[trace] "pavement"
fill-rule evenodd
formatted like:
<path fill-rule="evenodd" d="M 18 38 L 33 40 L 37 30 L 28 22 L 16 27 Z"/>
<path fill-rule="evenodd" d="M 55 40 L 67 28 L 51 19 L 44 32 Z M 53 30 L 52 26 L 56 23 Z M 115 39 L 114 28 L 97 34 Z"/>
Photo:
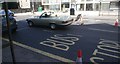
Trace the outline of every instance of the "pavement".
<path fill-rule="evenodd" d="M 47 62 L 45 63 L 50 62 L 57 62 L 55 63 L 59 62 L 60 62 L 60 61 L 50 58 L 41 54 L 36 53 L 32 51 L 16 45 L 13 45 L 15 57 L 16 62 L 19 62 L 17 63 L 22 62 L 31 62 L 35 63 L 34 62 L 42 63 L 42 62 L 44 63 Z M 2 62 L 12 62 L 12 58 L 10 48 L 10 43 L 8 41 L 2 40 L 3 45 L 2 54 Z"/>
<path fill-rule="evenodd" d="M 97 15 L 93 16 L 95 15 L 89 16 L 84 15 L 83 18 L 84 19 L 98 19 L 102 20 L 100 19 L 105 20 L 113 20 L 118 19 L 118 16 L 114 15 L 110 16 L 112 15 L 108 16 L 95 16 Z M 16 13 L 15 16 L 19 16 L 28 15 L 38 15 L 42 12 L 34 12 L 34 14 L 30 12 L 25 12 L 27 13 Z M 61 15 L 69 15 L 71 14 L 67 13 L 58 12 L 54 14 Z M 77 14 L 80 14 L 78 13 L 75 15 L 71 15 L 71 16 L 75 18 L 76 16 L 77 18 Z"/>

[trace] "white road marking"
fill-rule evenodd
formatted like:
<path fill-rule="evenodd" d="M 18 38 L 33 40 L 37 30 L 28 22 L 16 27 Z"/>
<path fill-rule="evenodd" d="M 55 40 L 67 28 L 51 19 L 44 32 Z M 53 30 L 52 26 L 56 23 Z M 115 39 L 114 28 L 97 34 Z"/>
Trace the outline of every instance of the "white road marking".
<path fill-rule="evenodd" d="M 106 53 L 97 51 L 99 50 L 97 49 L 95 49 L 93 55 L 96 56 L 98 55 L 96 54 L 100 54 L 101 55 L 110 57 L 119 59 L 120 57 L 118 56 L 113 55 Z"/>
<path fill-rule="evenodd" d="M 35 48 L 25 45 L 15 41 L 13 41 L 13 44 L 17 45 L 26 49 L 28 49 L 34 52 L 39 53 L 46 56 L 56 59 L 63 62 L 75 62 L 73 60 L 67 59 L 63 57 L 49 53 Z M 9 40 L 5 38 L 1 38 L 4 39 L 2 40 L 9 41 Z"/>
<path fill-rule="evenodd" d="M 44 41 L 39 43 L 46 46 L 52 47 L 56 49 L 67 51 L 69 48 L 69 46 L 64 44 L 56 44 L 55 42 L 49 41 Z M 60 46 L 64 46 L 64 48 L 58 47 Z M 51 44 L 53 45 L 48 45 Z"/>
<path fill-rule="evenodd" d="M 81 35 L 73 34 L 66 34 L 72 36 L 83 37 Z"/>
<path fill-rule="evenodd" d="M 93 57 L 90 58 L 90 60 L 92 63 L 94 63 L 94 64 L 99 64 L 99 63 L 97 63 L 97 60 L 100 60 L 102 62 L 107 59 L 104 58 L 104 56 L 108 57 L 108 58 L 116 58 L 116 59 L 120 59 L 120 57 L 119 55 L 120 53 L 119 50 L 120 50 L 120 45 L 119 42 L 116 41 L 106 40 L 105 39 L 100 39 L 100 40 L 103 40 L 99 42 L 99 44 L 97 45 L 97 49 L 94 50 L 94 52 L 93 52 Z M 98 56 L 98 53 L 99 55 L 102 55 L 101 57 L 100 56 Z M 115 53 L 115 54 L 111 54 L 111 53 Z M 101 49 L 102 51 L 100 51 Z M 117 54 L 116 56 L 115 54 Z M 106 51 L 106 52 L 103 52 Z M 106 53 L 106 52 L 108 52 Z M 103 56 L 103 57 L 102 57 Z"/>
<path fill-rule="evenodd" d="M 99 39 L 101 40 L 105 41 L 103 40 L 107 41 L 116 42 L 120 43 L 119 41 L 112 41 L 114 40 L 110 41 L 112 40 L 102 39 L 103 38 Z"/>
<path fill-rule="evenodd" d="M 51 39 L 46 39 L 49 41 L 55 42 L 63 44 L 72 45 L 76 43 L 74 42 L 67 43 L 65 42 L 59 41 Z"/>
<path fill-rule="evenodd" d="M 106 32 L 119 33 L 116 31 L 105 30 L 93 28 L 89 28 L 87 29 L 93 30 Z"/>
<path fill-rule="evenodd" d="M 44 30 L 43 31 L 48 32 L 52 32 L 54 31 L 48 30 Z"/>
<path fill-rule="evenodd" d="M 65 51 L 69 51 L 67 50 L 71 47 L 68 46 L 74 45 L 76 40 L 77 41 L 80 39 L 74 36 L 75 37 L 71 36 L 67 36 L 69 35 L 64 36 L 66 35 L 57 34 L 55 35 L 54 36 L 49 38 L 50 39 L 46 39 L 45 41 L 40 42 L 40 44 L 51 47 L 53 47 L 53 48 Z"/>
<path fill-rule="evenodd" d="M 23 30 L 29 28 L 27 27 L 25 28 L 17 29 L 17 31 Z"/>

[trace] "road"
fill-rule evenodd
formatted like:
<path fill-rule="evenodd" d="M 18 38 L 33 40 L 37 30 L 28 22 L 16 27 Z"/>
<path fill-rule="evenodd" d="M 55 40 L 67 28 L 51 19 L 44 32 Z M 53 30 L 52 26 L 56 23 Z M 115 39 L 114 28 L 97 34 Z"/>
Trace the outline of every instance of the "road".
<path fill-rule="evenodd" d="M 39 26 L 37 27 L 28 27 L 28 26 L 25 20 L 24 19 L 20 21 L 18 21 L 18 28 L 17 32 L 12 35 L 13 41 L 14 39 L 14 44 L 41 54 L 55 59 L 64 62 L 71 62 L 76 61 L 77 57 L 77 51 L 81 49 L 83 54 L 82 57 L 84 63 L 82 64 L 86 64 L 86 62 L 89 62 L 101 64 L 106 64 L 107 62 L 109 63 L 116 64 L 120 58 L 119 53 L 120 55 L 119 49 L 120 51 L 120 42 L 118 41 L 118 37 L 119 31 L 118 33 L 118 28 L 113 26 L 112 23 L 112 20 L 108 21 L 111 22 L 110 24 L 108 23 L 102 23 L 107 20 L 96 20 L 84 19 L 85 23 L 86 24 L 82 26 L 74 24 L 74 23 L 70 26 L 63 28 L 59 28 L 55 30 L 51 30 L 50 28 L 46 27 Z M 4 37 L 6 41 L 8 38 L 7 36 L 3 36 L 3 39 Z M 21 17 L 24 18 L 24 16 Z"/>

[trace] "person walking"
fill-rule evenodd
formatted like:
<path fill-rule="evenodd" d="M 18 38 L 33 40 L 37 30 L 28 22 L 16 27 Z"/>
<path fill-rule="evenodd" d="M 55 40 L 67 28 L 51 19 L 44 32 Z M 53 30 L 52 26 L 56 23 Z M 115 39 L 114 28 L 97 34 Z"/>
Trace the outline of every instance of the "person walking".
<path fill-rule="evenodd" d="M 83 25 L 84 23 L 82 17 L 82 16 L 83 15 L 79 14 L 76 19 L 75 21 L 76 21 L 80 24 L 78 25 Z"/>

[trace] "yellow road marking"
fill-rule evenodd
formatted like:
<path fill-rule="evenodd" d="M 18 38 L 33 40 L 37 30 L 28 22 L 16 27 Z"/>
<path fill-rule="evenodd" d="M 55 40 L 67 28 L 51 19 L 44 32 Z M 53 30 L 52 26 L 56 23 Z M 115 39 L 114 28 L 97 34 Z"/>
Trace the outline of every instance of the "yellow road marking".
<path fill-rule="evenodd" d="M 63 62 L 75 62 L 73 60 L 67 59 L 63 57 L 52 54 L 38 49 L 25 45 L 15 41 L 13 41 L 13 44 L 17 45 L 24 48 L 28 49 L 37 53 L 39 53 L 43 55 L 47 56 L 51 58 L 56 59 Z M 1 38 L 4 39 L 2 40 L 9 41 L 9 40 L 5 38 Z"/>

